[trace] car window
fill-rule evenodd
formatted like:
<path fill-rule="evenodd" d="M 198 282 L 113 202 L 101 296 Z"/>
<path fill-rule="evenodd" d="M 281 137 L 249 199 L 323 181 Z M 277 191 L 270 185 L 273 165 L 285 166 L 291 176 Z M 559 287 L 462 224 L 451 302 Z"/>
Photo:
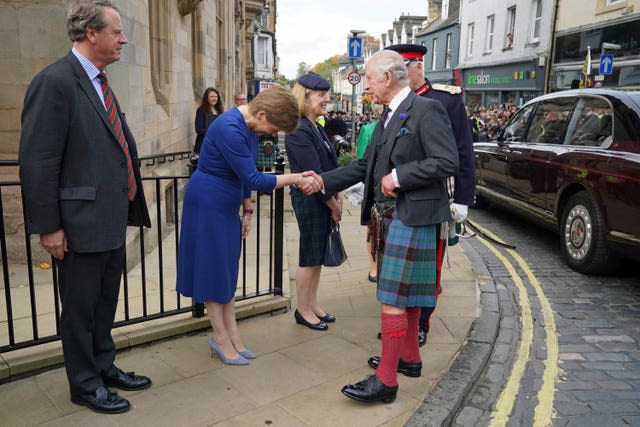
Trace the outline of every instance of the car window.
<path fill-rule="evenodd" d="M 572 136 L 569 141 L 570 145 L 589 146 L 600 146 L 608 144 L 612 139 L 613 130 L 612 107 L 606 99 L 593 97 L 582 97 L 577 105 L 575 116 L 572 121 L 575 125 L 575 129 Z"/>
<path fill-rule="evenodd" d="M 502 135 L 503 135 L 502 140 L 507 141 L 515 141 L 519 142 L 524 141 L 530 117 L 536 105 L 534 104 L 525 107 L 516 114 L 506 127 Z"/>
<path fill-rule="evenodd" d="M 563 144 L 568 125 L 568 121 L 575 103 L 576 97 L 561 97 L 552 100 L 540 102 L 531 120 L 531 124 L 525 141 L 535 143 Z"/>

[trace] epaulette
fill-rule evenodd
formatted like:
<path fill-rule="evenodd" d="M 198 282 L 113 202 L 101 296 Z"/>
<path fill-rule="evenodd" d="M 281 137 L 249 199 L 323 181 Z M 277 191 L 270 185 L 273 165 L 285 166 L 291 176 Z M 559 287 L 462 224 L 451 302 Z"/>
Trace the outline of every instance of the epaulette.
<path fill-rule="evenodd" d="M 459 94 L 462 92 L 462 88 L 458 86 L 453 85 L 441 84 L 433 84 L 432 87 L 435 90 L 447 92 L 454 95 Z"/>

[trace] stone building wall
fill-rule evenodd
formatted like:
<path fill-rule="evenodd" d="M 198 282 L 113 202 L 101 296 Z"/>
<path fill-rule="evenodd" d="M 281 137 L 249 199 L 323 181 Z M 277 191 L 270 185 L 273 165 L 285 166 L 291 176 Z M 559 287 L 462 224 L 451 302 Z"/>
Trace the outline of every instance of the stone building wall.
<path fill-rule="evenodd" d="M 246 63 L 241 60 L 247 57 L 246 31 L 255 15 L 247 12 L 247 2 L 256 10 L 266 0 L 118 0 L 118 5 L 128 43 L 123 49 L 121 60 L 107 68 L 110 82 L 126 115 L 141 156 L 192 149 L 195 139 L 194 121 L 196 109 L 205 88 L 211 86 L 219 88 L 226 110 L 232 106 L 234 93 L 247 90 Z M 65 22 L 66 0 L 45 0 L 37 1 L 7 0 L 0 3 L 0 121 L 0 161 L 17 159 L 20 134 L 20 120 L 25 92 L 32 78 L 47 65 L 66 55 L 72 45 L 66 33 Z M 9 189 L 3 193 L 5 227 L 8 234 L 15 233 L 18 240 L 24 231 L 19 197 L 14 190 Z M 185 162 L 168 162 L 161 165 L 143 167 L 143 176 L 183 174 L 186 170 Z M 17 167 L 0 167 L 0 181 L 17 179 Z M 148 203 L 155 203 L 154 191 L 145 184 Z"/>

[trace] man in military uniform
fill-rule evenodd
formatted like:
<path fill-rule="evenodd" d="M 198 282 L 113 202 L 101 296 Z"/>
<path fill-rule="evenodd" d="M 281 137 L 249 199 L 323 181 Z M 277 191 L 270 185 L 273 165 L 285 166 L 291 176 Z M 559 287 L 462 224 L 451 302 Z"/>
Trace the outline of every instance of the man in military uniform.
<path fill-rule="evenodd" d="M 384 49 L 396 51 L 404 58 L 410 82 L 409 86 L 417 95 L 436 100 L 443 104 L 450 120 L 456 141 L 459 160 L 459 171 L 453 178 L 448 180 L 448 188 L 452 198 L 451 209 L 453 222 L 460 223 L 467 219 L 468 207 L 474 203 L 475 193 L 475 165 L 473 149 L 473 139 L 471 129 L 461 94 L 462 90 L 457 86 L 441 84 L 431 84 L 424 75 L 423 59 L 428 50 L 425 46 L 410 44 L 398 44 L 390 46 Z M 426 336 L 429 330 L 429 320 L 435 308 L 422 307 L 419 335 L 420 347 L 426 343 Z M 438 238 L 437 269 L 437 286 L 440 290 L 441 271 L 446 245 L 447 236 L 442 229 Z M 455 223 L 451 223 L 449 227 L 455 227 Z"/>

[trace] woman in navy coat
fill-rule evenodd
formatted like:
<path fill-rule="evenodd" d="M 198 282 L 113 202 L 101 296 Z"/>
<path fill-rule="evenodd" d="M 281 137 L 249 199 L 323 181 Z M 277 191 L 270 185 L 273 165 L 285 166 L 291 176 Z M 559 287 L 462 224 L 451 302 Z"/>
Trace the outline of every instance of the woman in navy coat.
<path fill-rule="evenodd" d="M 194 153 L 199 153 L 206 133 L 208 128 L 217 117 L 224 112 L 224 108 L 222 102 L 219 92 L 214 87 L 210 87 L 205 90 L 201 102 L 196 112 L 195 123 L 194 123 L 197 136 L 194 148 Z"/>
<path fill-rule="evenodd" d="M 342 197 L 340 193 L 318 193 L 308 196 L 304 194 L 298 189 L 292 187 L 291 192 L 292 204 L 297 220 L 300 233 L 299 246 L 299 266 L 296 272 L 297 308 L 295 312 L 295 319 L 297 323 L 315 330 L 328 330 L 327 323 L 335 321 L 335 317 L 320 308 L 317 301 L 318 286 L 323 262 L 326 243 L 331 221 L 340 222 L 342 207 Z M 314 73 L 309 73 L 300 77 L 292 90 L 293 95 L 297 98 L 301 117 L 299 128 L 285 137 L 285 146 L 290 166 L 291 172 L 301 172 L 311 170 L 319 173 L 337 168 L 336 152 L 331 145 L 323 128 L 316 123 L 317 118 L 326 114 L 326 109 L 329 99 L 330 84 L 326 79 Z"/>

